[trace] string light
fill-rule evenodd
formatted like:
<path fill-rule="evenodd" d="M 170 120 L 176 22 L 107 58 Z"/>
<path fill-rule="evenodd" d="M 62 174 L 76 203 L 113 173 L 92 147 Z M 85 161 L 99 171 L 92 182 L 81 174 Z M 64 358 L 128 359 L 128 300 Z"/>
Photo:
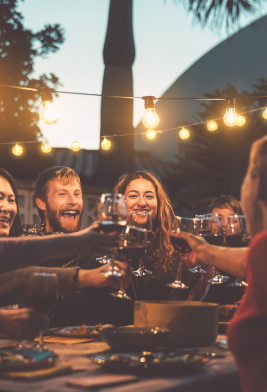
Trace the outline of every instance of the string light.
<path fill-rule="evenodd" d="M 104 150 L 109 150 L 111 147 L 111 141 L 106 139 L 106 136 L 103 141 L 101 143 L 101 148 Z"/>
<path fill-rule="evenodd" d="M 159 124 L 159 117 L 156 112 L 155 110 L 155 106 L 154 101 L 155 97 L 151 96 L 146 96 L 141 98 L 144 99 L 145 103 L 145 107 L 146 111 L 144 115 L 142 120 L 143 124 L 146 128 L 151 129 L 156 128 Z"/>
<path fill-rule="evenodd" d="M 218 128 L 218 126 L 216 122 L 212 120 L 208 122 L 207 125 L 207 129 L 210 131 L 216 131 Z"/>
<path fill-rule="evenodd" d="M 53 98 L 51 90 L 47 88 L 45 88 L 42 93 L 42 101 L 43 107 L 41 113 L 41 119 L 47 124 L 53 124 L 57 122 L 59 118 L 59 115 L 53 103 Z"/>
<path fill-rule="evenodd" d="M 246 120 L 244 116 L 239 115 L 238 117 L 237 124 L 235 125 L 239 126 L 243 126 L 246 122 Z"/>
<path fill-rule="evenodd" d="M 52 147 L 48 144 L 50 143 L 45 142 L 41 145 L 41 149 L 44 153 L 48 153 L 52 151 Z"/>
<path fill-rule="evenodd" d="M 179 135 L 181 139 L 185 139 L 189 138 L 190 134 L 189 130 L 185 128 L 183 128 L 179 131 Z"/>
<path fill-rule="evenodd" d="M 148 129 L 146 132 L 146 137 L 151 140 L 156 138 L 156 131 L 153 129 Z"/>
<path fill-rule="evenodd" d="M 230 98 L 226 99 L 226 112 L 223 118 L 224 123 L 228 126 L 231 127 L 235 126 L 237 123 L 238 119 L 238 115 L 235 110 L 235 99 L 233 98 Z"/>
<path fill-rule="evenodd" d="M 16 144 L 12 149 L 12 153 L 17 156 L 20 156 L 23 152 L 23 148 L 20 144 L 19 146 L 16 142 Z"/>
<path fill-rule="evenodd" d="M 76 141 L 74 141 L 71 145 L 71 149 L 76 152 L 78 152 L 81 148 L 80 144 Z"/>
<path fill-rule="evenodd" d="M 267 119 L 267 109 L 266 107 L 262 113 L 262 117 L 265 119 Z"/>

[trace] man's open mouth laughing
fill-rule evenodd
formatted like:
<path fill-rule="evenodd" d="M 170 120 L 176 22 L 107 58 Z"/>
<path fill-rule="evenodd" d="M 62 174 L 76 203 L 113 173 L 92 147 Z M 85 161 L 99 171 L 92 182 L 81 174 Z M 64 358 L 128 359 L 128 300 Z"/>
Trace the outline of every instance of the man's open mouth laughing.
<path fill-rule="evenodd" d="M 74 221 L 78 215 L 79 217 L 80 215 L 80 211 L 76 209 L 77 210 L 66 210 L 62 212 L 62 215 L 65 220 L 70 221 Z"/>

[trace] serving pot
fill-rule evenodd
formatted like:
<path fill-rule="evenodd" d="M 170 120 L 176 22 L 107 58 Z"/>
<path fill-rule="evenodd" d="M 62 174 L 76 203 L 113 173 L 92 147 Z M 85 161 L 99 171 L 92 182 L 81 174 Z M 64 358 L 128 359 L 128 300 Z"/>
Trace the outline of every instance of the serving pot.
<path fill-rule="evenodd" d="M 134 304 L 134 327 L 151 327 L 156 326 L 160 328 L 165 328 L 170 330 L 169 338 L 165 341 L 165 345 L 169 345 L 179 347 L 199 347 L 211 345 L 216 339 L 218 331 L 218 304 L 193 301 L 136 301 Z"/>

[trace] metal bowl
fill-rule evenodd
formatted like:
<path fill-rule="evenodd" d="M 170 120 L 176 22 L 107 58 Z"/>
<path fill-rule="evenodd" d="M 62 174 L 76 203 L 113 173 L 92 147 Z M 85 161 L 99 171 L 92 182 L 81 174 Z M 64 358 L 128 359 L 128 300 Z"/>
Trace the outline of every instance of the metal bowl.
<path fill-rule="evenodd" d="M 165 339 L 169 334 L 169 330 L 156 327 L 140 327 L 142 328 L 135 327 L 131 328 L 123 327 L 111 327 L 107 328 L 103 328 L 99 330 L 99 334 L 102 339 L 113 349 L 121 351 L 147 351 L 152 350 L 162 345 L 162 344 Z"/>

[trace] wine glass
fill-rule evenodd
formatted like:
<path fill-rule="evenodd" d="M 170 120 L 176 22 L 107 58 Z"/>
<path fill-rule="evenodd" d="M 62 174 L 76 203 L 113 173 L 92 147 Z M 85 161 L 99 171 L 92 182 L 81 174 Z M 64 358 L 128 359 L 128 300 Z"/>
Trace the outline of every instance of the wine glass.
<path fill-rule="evenodd" d="M 203 236 L 203 237 L 209 244 L 216 245 L 221 245 L 223 240 L 223 233 L 221 225 L 218 216 L 214 214 L 205 214 L 203 215 L 196 215 L 197 221 L 196 220 L 197 229 L 197 233 L 199 236 Z M 206 273 L 206 271 L 201 268 L 201 264 L 189 270 L 190 271 L 194 273 Z"/>
<path fill-rule="evenodd" d="M 227 219 L 226 228 L 226 242 L 228 247 L 233 247 L 237 248 L 242 247 L 247 247 L 247 238 L 248 236 L 246 226 L 246 217 L 243 215 L 228 215 Z M 229 284 L 229 286 L 236 287 L 245 287 L 249 285 L 241 278 L 237 277 L 235 281 Z"/>
<path fill-rule="evenodd" d="M 223 244 L 223 231 L 220 220 L 219 219 L 218 214 L 210 213 L 206 214 L 203 214 L 202 217 L 204 219 L 210 219 L 211 223 L 211 233 L 203 234 L 203 236 L 208 243 L 219 246 Z M 215 274 L 213 278 L 208 281 L 209 284 L 221 284 L 226 283 L 229 279 L 229 277 L 221 274 L 219 270 L 215 269 Z"/>
<path fill-rule="evenodd" d="M 194 218 L 187 218 L 176 216 L 173 222 L 172 227 L 172 231 L 181 232 L 181 231 L 190 233 L 197 234 L 197 223 L 198 219 Z M 181 238 L 177 238 L 171 235 L 171 242 L 175 250 L 181 255 L 191 252 L 191 249 L 188 244 L 187 241 Z M 169 287 L 177 289 L 185 289 L 189 288 L 181 281 L 181 277 L 182 269 L 181 271 L 182 262 L 178 260 L 177 272 L 175 281 L 167 284 Z"/>
<path fill-rule="evenodd" d="M 125 196 L 118 194 L 107 193 L 101 195 L 100 200 L 98 205 L 97 216 L 100 223 L 99 226 L 103 232 L 108 233 L 115 231 L 121 231 L 125 228 L 127 216 Z M 110 265 L 108 269 L 102 272 L 106 276 L 121 277 L 121 272 L 118 266 L 114 262 L 114 258 L 115 256 L 113 252 L 110 258 Z M 116 250 L 118 245 L 114 243 L 114 247 L 110 250 Z"/>
<path fill-rule="evenodd" d="M 36 310 L 40 312 L 45 314 L 55 306 L 58 296 L 58 288 L 57 275 L 53 273 L 33 273 L 30 277 L 28 289 L 28 301 L 31 306 Z M 39 343 L 35 346 L 41 351 L 46 350 L 43 341 L 43 331 L 40 332 L 39 339 Z"/>
<path fill-rule="evenodd" d="M 145 229 L 147 232 L 147 243 L 149 244 L 153 237 L 153 226 L 151 218 L 150 211 L 144 210 L 137 210 L 130 213 L 129 224 L 129 225 Z M 143 276 L 151 275 L 153 273 L 150 271 L 145 269 L 144 264 L 143 256 L 141 257 L 140 258 L 139 269 L 133 272 L 133 275 L 138 277 Z"/>
<path fill-rule="evenodd" d="M 147 232 L 145 229 L 139 228 L 132 226 L 127 225 L 125 230 L 122 234 L 122 239 L 121 246 L 118 248 L 118 252 L 122 261 L 130 263 L 143 257 L 145 253 L 147 245 Z M 131 299 L 126 293 L 123 284 L 119 291 L 115 293 L 111 293 L 112 296 L 118 297 L 124 299 Z"/>

